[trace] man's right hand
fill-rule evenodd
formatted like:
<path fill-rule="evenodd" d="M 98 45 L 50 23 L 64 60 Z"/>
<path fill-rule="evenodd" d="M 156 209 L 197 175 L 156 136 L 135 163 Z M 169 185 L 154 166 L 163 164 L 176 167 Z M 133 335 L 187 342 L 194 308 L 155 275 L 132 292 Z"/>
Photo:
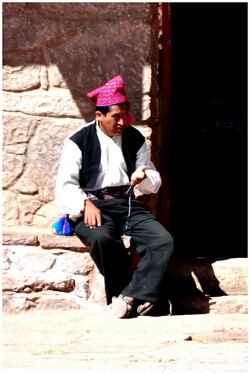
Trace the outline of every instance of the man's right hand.
<path fill-rule="evenodd" d="M 101 211 L 89 200 L 85 200 L 84 213 L 84 221 L 87 227 L 88 226 L 90 228 L 96 228 L 97 226 L 101 226 L 102 220 Z"/>

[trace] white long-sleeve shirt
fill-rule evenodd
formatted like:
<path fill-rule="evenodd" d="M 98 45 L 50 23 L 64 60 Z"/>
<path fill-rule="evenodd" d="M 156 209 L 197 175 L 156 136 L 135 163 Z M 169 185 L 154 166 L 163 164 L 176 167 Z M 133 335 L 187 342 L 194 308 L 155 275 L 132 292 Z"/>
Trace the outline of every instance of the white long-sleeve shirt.
<path fill-rule="evenodd" d="M 65 141 L 63 146 L 56 182 L 55 193 L 56 203 L 60 212 L 64 214 L 69 214 L 73 220 L 83 215 L 84 209 L 84 202 L 87 196 L 83 189 L 79 185 L 79 173 L 82 166 L 82 153 L 80 148 L 68 137 Z M 102 132 L 97 124 L 96 129 L 101 148 L 101 159 L 99 169 L 99 175 L 93 190 L 110 187 L 125 185 L 130 185 L 130 181 L 127 172 L 127 168 L 122 151 L 122 136 L 115 136 L 111 138 Z M 160 175 L 151 161 L 149 155 L 146 143 L 145 141 L 137 153 L 135 166 L 136 170 L 139 166 L 146 165 L 148 169 L 145 172 L 147 177 L 135 187 L 143 194 L 157 193 L 161 185 L 161 179 Z"/>

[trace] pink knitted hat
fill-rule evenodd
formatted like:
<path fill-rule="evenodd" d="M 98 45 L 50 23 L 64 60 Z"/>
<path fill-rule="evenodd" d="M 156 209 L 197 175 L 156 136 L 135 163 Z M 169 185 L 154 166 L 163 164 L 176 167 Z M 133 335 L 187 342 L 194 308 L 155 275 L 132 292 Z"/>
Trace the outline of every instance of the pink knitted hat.
<path fill-rule="evenodd" d="M 124 81 L 122 76 L 118 75 L 113 78 L 105 83 L 104 85 L 100 87 L 95 89 L 86 95 L 96 106 L 104 107 L 115 105 L 128 101 L 125 93 L 124 86 Z M 129 116 L 128 120 L 127 125 L 130 125 L 135 119 L 133 115 L 129 111 Z"/>

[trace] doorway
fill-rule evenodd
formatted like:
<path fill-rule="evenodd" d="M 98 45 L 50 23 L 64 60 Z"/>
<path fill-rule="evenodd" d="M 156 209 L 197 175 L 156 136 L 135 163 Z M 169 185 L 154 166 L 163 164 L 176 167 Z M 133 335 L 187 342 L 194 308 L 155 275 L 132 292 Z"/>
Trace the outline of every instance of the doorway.
<path fill-rule="evenodd" d="M 170 152 L 165 154 L 169 165 L 168 177 L 170 186 L 169 199 L 169 229 L 175 240 L 176 255 L 188 257 L 247 257 L 247 251 L 247 3 L 170 3 L 171 25 L 171 73 L 170 104 L 170 122 L 161 126 L 169 126 L 170 141 L 166 140 L 170 147 Z M 161 67 L 164 69 L 164 59 Z"/>

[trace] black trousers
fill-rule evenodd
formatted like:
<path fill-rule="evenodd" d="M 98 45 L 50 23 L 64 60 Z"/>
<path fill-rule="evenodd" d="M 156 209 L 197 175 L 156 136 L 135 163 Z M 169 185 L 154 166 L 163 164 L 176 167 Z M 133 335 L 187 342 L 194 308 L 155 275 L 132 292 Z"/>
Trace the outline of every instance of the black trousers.
<path fill-rule="evenodd" d="M 159 289 L 166 273 L 168 263 L 172 254 L 174 244 L 172 236 L 168 232 L 156 219 L 142 202 L 136 200 L 132 200 L 131 205 L 131 211 L 126 231 L 124 232 L 128 211 L 128 199 L 120 199 L 116 200 L 95 200 L 91 201 L 102 211 L 102 225 L 94 229 L 88 228 L 84 223 L 83 217 L 76 222 L 75 232 L 78 237 L 91 245 L 91 256 L 104 278 L 107 304 L 111 304 L 112 296 L 117 296 L 121 293 L 138 299 L 155 303 L 158 299 Z M 136 247 L 135 248 L 140 257 L 136 270 L 131 275 L 130 266 L 131 256 L 121 240 L 121 234 L 132 236 Z"/>

